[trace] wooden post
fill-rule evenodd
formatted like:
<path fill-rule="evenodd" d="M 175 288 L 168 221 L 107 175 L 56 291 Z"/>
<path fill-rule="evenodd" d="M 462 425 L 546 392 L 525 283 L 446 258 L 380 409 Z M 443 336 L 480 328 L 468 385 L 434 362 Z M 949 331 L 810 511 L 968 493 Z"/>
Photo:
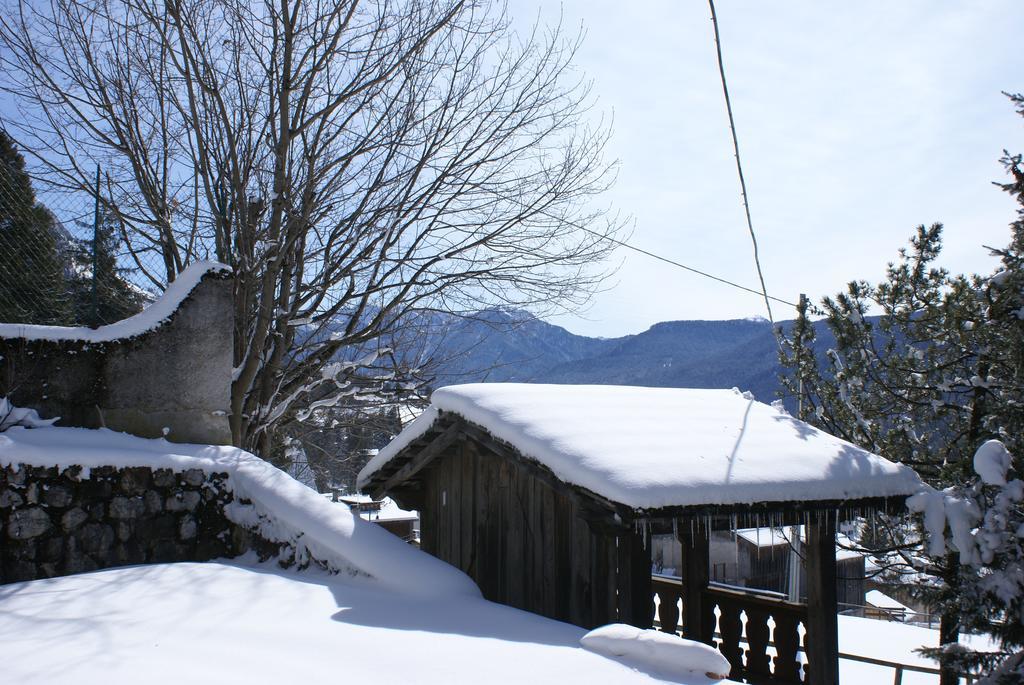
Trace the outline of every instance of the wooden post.
<path fill-rule="evenodd" d="M 837 600 L 835 547 L 836 521 L 833 514 L 825 512 L 820 514 L 812 514 L 807 530 L 806 562 L 808 597 L 808 616 L 806 630 L 806 643 L 808 663 L 808 684 L 813 685 L 838 685 L 839 679 Z"/>
<path fill-rule="evenodd" d="M 618 601 L 618 621 L 641 628 L 649 628 L 653 625 L 651 567 L 650 545 L 644 545 L 644 538 L 632 528 L 621 533 L 617 539 L 617 571 L 616 578 Z"/>
<path fill-rule="evenodd" d="M 707 526 L 702 526 L 699 521 L 691 519 L 680 519 L 677 523 L 678 538 L 682 547 L 683 567 L 683 637 L 709 644 L 713 643 L 714 625 L 714 617 L 713 608 L 707 600 L 705 594 L 709 581 L 709 531 Z"/>
<path fill-rule="evenodd" d="M 634 532 L 635 544 L 632 557 L 633 569 L 633 590 L 634 600 L 633 604 L 634 618 L 633 625 L 642 628 L 648 629 L 653 627 L 653 601 L 651 540 L 649 533 L 646 537 L 646 546 L 644 537 Z"/>

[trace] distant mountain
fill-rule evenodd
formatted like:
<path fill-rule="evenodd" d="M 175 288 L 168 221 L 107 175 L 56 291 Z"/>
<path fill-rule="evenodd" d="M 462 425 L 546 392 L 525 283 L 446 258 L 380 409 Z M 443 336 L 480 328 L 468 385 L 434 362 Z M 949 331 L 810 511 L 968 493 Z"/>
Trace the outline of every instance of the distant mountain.
<path fill-rule="evenodd" d="M 519 311 L 489 310 L 473 318 L 450 323 L 436 369 L 436 386 L 459 382 L 506 381 L 581 384 L 612 384 L 663 387 L 738 388 L 751 391 L 760 401 L 771 402 L 780 390 L 778 350 L 769 322 L 758 319 L 715 321 L 676 321 L 659 323 L 639 334 L 609 339 L 580 336 Z M 818 324 L 819 346 L 831 345 L 831 337 L 823 324 Z"/>
<path fill-rule="evenodd" d="M 602 355 L 631 337 L 612 339 L 593 338 L 576 335 L 561 327 L 550 324 L 524 312 L 492 309 L 479 312 L 469 319 L 455 319 L 448 323 L 444 340 L 434 354 L 439 385 L 455 382 L 549 382 L 551 369 L 559 365 Z"/>

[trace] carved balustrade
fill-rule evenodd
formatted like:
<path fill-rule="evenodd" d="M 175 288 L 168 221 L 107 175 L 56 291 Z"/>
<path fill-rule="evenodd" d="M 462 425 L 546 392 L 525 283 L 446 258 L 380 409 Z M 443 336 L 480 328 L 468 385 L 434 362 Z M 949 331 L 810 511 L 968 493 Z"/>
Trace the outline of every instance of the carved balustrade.
<path fill-rule="evenodd" d="M 807 605 L 789 602 L 776 596 L 759 593 L 744 589 L 713 585 L 705 590 L 704 597 L 706 602 L 715 609 L 717 624 L 714 643 L 731 664 L 730 678 L 739 682 L 801 685 L 806 682 L 801 656 L 801 637 L 799 626 L 807 623 Z M 655 597 L 656 621 L 662 631 L 675 634 L 686 627 L 680 625 L 680 605 L 684 600 L 682 581 L 654 575 L 652 582 Z"/>

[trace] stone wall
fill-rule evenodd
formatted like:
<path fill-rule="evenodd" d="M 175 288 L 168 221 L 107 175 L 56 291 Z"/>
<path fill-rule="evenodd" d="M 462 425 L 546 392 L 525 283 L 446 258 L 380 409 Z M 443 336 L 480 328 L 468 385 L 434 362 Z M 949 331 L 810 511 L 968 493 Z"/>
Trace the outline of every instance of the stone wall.
<path fill-rule="evenodd" d="M 283 545 L 269 542 L 227 519 L 224 508 L 234 501 L 227 475 L 194 469 L 177 472 L 167 469 L 105 467 L 85 469 L 77 465 L 65 468 L 13 465 L 0 469 L 0 583 L 52 577 L 122 565 L 184 561 L 200 561 L 235 556 L 253 548 L 262 559 L 280 555 Z"/>
<path fill-rule="evenodd" d="M 0 335 L 0 396 L 8 396 L 15 406 L 34 408 L 44 417 L 61 417 L 57 425 L 92 428 L 105 427 L 148 438 L 165 437 L 170 441 L 229 445 L 231 437 L 227 414 L 229 409 L 233 346 L 232 281 L 229 273 L 220 269 L 205 271 L 174 311 L 156 326 L 122 338 L 100 342 L 76 334 L 76 329 L 50 328 L 41 336 L 37 327 L 1 326 L 7 333 Z M 96 331 L 128 329 L 120 323 Z"/>

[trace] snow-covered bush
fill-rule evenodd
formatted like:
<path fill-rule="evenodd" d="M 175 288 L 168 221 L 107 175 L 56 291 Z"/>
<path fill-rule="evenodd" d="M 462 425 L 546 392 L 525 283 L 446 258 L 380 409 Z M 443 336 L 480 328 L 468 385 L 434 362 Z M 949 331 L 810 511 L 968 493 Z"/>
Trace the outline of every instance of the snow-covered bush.
<path fill-rule="evenodd" d="M 962 654 L 963 665 L 973 664 L 991 667 L 1024 646 L 1024 529 L 1024 481 L 1015 477 L 1011 455 L 1001 441 L 989 439 L 979 447 L 974 456 L 973 463 L 976 478 L 962 485 L 921 492 L 909 498 L 907 504 L 911 511 L 923 515 L 928 555 L 939 559 L 952 549 L 958 555 L 960 566 L 959 597 L 964 628 L 983 627 L 1000 639 L 1003 651 L 990 654 Z"/>
<path fill-rule="evenodd" d="M 31 428 L 37 428 L 49 426 L 59 419 L 59 417 L 51 419 L 42 419 L 35 410 L 27 408 L 19 408 L 14 406 L 7 397 L 0 397 L 0 432 L 16 426 Z"/>

